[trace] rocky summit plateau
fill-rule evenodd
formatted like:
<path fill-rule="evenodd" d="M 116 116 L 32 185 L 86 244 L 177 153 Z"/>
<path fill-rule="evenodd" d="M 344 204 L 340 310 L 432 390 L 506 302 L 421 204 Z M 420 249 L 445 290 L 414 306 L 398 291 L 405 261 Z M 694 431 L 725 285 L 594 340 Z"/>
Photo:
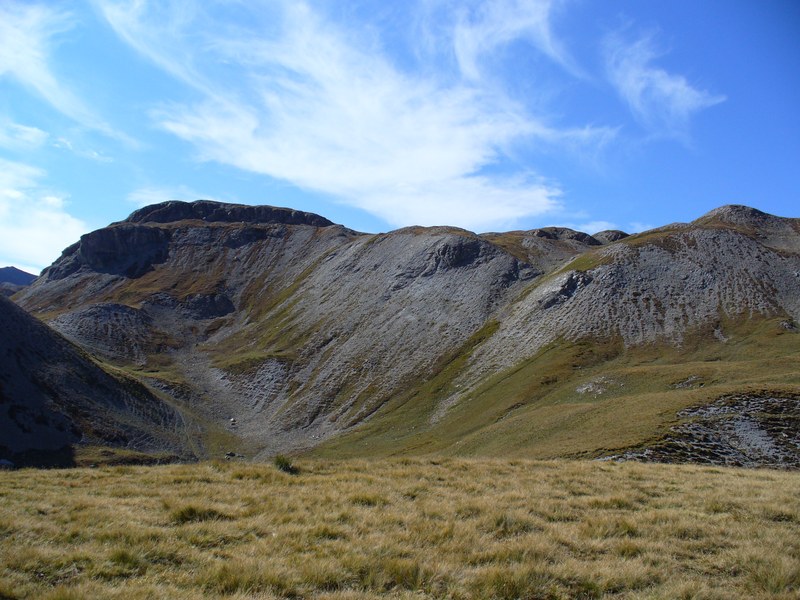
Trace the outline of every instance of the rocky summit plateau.
<path fill-rule="evenodd" d="M 800 219 L 777 217 L 743 206 L 723 206 L 689 223 L 676 223 L 631 236 L 617 230 L 589 234 L 562 228 L 478 234 L 452 227 L 411 227 L 380 234 L 361 234 L 314 214 L 276 207 L 174 201 L 139 209 L 126 220 L 84 235 L 35 280 L 0 306 L 4 339 L 0 378 L 4 439 L 0 453 L 13 460 L 32 447 L 40 429 L 64 429 L 56 439 L 79 453 L 89 448 L 167 455 L 185 459 L 222 456 L 263 459 L 281 452 L 305 452 L 330 457 L 440 454 L 470 456 L 637 458 L 796 468 L 800 459 Z M 750 407 L 737 427 L 730 405 Z"/>

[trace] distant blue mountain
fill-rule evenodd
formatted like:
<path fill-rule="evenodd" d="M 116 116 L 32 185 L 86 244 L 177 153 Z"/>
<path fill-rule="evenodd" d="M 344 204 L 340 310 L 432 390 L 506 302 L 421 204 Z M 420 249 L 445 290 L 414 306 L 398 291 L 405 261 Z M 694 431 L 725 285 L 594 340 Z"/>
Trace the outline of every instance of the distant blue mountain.
<path fill-rule="evenodd" d="M 0 269 L 0 283 L 10 283 L 15 285 L 26 286 L 33 282 L 37 276 L 18 269 L 14 267 L 4 267 Z"/>

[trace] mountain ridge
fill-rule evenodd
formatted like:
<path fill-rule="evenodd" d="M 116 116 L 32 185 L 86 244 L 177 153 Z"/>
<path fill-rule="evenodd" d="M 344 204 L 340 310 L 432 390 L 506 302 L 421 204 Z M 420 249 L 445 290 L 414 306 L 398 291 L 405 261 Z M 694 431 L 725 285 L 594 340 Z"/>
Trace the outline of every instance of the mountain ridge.
<path fill-rule="evenodd" d="M 591 235 L 563 228 L 479 234 L 451 227 L 411 227 L 380 234 L 360 234 L 311 213 L 201 201 L 193 203 L 170 202 L 137 211 L 126 220 L 83 236 L 15 300 L 103 362 L 125 370 L 207 424 L 226 427 L 249 456 L 266 457 L 276 452 L 318 448 L 323 452 L 356 452 L 362 442 L 382 452 L 415 452 L 414 448 L 458 453 L 460 440 L 448 436 L 473 419 L 472 433 L 497 429 L 492 420 L 508 413 L 541 420 L 541 411 L 560 411 L 549 403 L 559 398 L 586 404 L 577 387 L 594 385 L 583 374 L 599 365 L 614 363 L 627 370 L 652 347 L 663 347 L 676 378 L 709 349 L 730 354 L 733 343 L 757 346 L 781 331 L 780 361 L 798 350 L 791 329 L 800 318 L 800 222 L 740 206 L 721 207 L 689 223 L 671 225 L 633 235 L 612 231 Z M 518 450 L 553 456 L 640 444 L 665 430 L 669 415 L 656 418 L 657 406 L 641 401 L 650 423 L 635 435 L 612 435 L 550 451 L 522 419 L 507 439 L 520 438 Z M 666 395 L 679 411 L 698 390 L 679 398 L 669 383 L 656 377 L 652 393 Z M 750 385 L 758 376 L 737 377 L 731 367 L 713 385 Z M 775 375 L 775 386 L 792 387 L 800 383 L 788 367 Z M 482 436 L 470 452 L 500 452 L 497 442 Z M 634 401 L 612 386 L 603 395 L 615 406 Z M 574 435 L 577 424 L 567 422 L 557 436 Z M 393 430 L 400 437 L 391 444 L 385 437 Z M 514 392 L 502 391 L 514 381 Z"/>

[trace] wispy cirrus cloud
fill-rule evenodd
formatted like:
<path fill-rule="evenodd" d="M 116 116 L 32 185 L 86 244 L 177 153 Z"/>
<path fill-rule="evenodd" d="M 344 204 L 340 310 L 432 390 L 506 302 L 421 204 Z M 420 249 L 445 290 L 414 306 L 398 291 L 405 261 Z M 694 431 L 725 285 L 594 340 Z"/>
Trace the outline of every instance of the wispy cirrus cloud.
<path fill-rule="evenodd" d="M 630 233 L 637 233 L 650 230 L 655 228 L 656 226 L 650 223 L 646 223 L 636 221 L 629 224 L 630 227 L 628 231 Z"/>
<path fill-rule="evenodd" d="M 657 51 L 653 32 L 631 40 L 623 30 L 607 35 L 603 44 L 604 56 L 609 79 L 641 125 L 647 129 L 652 135 L 687 140 L 690 120 L 695 113 L 725 101 L 725 96 L 714 94 L 694 87 L 681 75 L 670 73 L 652 63 L 664 54 Z"/>
<path fill-rule="evenodd" d="M 202 20 L 205 14 L 201 9 L 201 5 L 191 1 L 185 2 L 150 2 L 146 0 L 89 0 L 94 3 L 119 37 L 139 53 L 165 71 L 189 86 L 199 89 L 209 95 L 215 95 L 213 87 L 205 82 L 201 70 L 195 67 L 195 59 L 199 54 L 198 49 L 192 42 L 206 43 L 199 39 L 209 24 L 198 25 L 198 20 Z"/>
<path fill-rule="evenodd" d="M 551 24 L 554 11 L 560 3 L 556 0 L 498 0 L 491 2 L 481 2 L 474 6 L 464 3 L 461 8 L 454 33 L 454 50 L 461 72 L 470 79 L 479 79 L 484 76 L 483 60 L 494 54 L 496 50 L 514 41 L 525 40 L 551 59 L 575 75 L 581 71 L 553 33 Z"/>
<path fill-rule="evenodd" d="M 74 23 L 70 13 L 54 5 L 9 1 L 0 3 L 0 77 L 10 77 L 44 100 L 61 113 L 83 126 L 120 140 L 133 143 L 126 135 L 116 131 L 101 118 L 78 96 L 58 78 L 52 67 L 52 53 L 56 38 L 73 27 Z"/>
<path fill-rule="evenodd" d="M 43 170 L 23 163 L 0 159 L 0 261 L 28 270 L 39 271 L 56 259 L 64 248 L 75 242 L 89 229 L 87 224 L 69 214 L 65 198 L 40 184 L 47 174 Z"/>
<path fill-rule="evenodd" d="M 614 129 L 588 126 L 560 129 L 508 97 L 501 88 L 454 73 L 409 72 L 398 67 L 387 54 L 359 33 L 357 26 L 345 28 L 303 2 L 278 1 L 262 6 L 237 23 L 214 21 L 214 4 L 181 3 L 179 9 L 154 8 L 146 2 L 96 1 L 119 38 L 199 94 L 197 102 L 164 104 L 151 112 L 160 127 L 193 144 L 199 157 L 288 181 L 302 188 L 328 194 L 340 201 L 369 211 L 394 225 L 454 223 L 469 228 L 487 228 L 512 223 L 520 218 L 545 213 L 559 205 L 560 188 L 529 168 L 497 175 L 491 170 L 511 149 L 521 144 L 555 148 L 599 146 L 615 135 Z M 503 1 L 495 13 L 484 14 L 483 33 L 472 29 L 473 47 L 464 51 L 464 62 L 480 63 L 480 55 L 517 35 L 531 35 L 557 57 L 558 46 L 543 33 L 533 34 L 539 15 L 522 4 Z M 529 21 L 525 28 L 502 30 L 501 17 L 511 19 L 513 9 Z M 546 14 L 549 4 L 541 3 Z"/>
<path fill-rule="evenodd" d="M 64 137 L 59 137 L 52 142 L 53 147 L 68 151 L 83 158 L 87 158 L 100 163 L 110 163 L 114 161 L 113 158 L 102 152 L 86 146 L 79 142 L 74 142 Z"/>
<path fill-rule="evenodd" d="M 15 150 L 28 150 L 37 148 L 44 144 L 48 137 L 46 132 L 38 128 L 19 124 L 3 118 L 0 122 L 0 147 Z"/>

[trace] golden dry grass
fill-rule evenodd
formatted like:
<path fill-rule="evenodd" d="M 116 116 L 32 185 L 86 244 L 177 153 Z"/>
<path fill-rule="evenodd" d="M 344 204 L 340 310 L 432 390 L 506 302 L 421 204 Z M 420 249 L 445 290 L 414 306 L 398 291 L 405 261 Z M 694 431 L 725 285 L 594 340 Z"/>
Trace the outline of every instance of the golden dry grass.
<path fill-rule="evenodd" d="M 0 474 L 0 598 L 76 599 L 81 598 L 323 598 L 333 600 L 372 598 L 683 598 L 799 598 L 800 590 L 800 474 L 774 471 L 592 462 L 417 459 L 411 460 L 301 461 L 299 475 L 286 474 L 272 465 L 237 463 L 11 472 Z"/>

